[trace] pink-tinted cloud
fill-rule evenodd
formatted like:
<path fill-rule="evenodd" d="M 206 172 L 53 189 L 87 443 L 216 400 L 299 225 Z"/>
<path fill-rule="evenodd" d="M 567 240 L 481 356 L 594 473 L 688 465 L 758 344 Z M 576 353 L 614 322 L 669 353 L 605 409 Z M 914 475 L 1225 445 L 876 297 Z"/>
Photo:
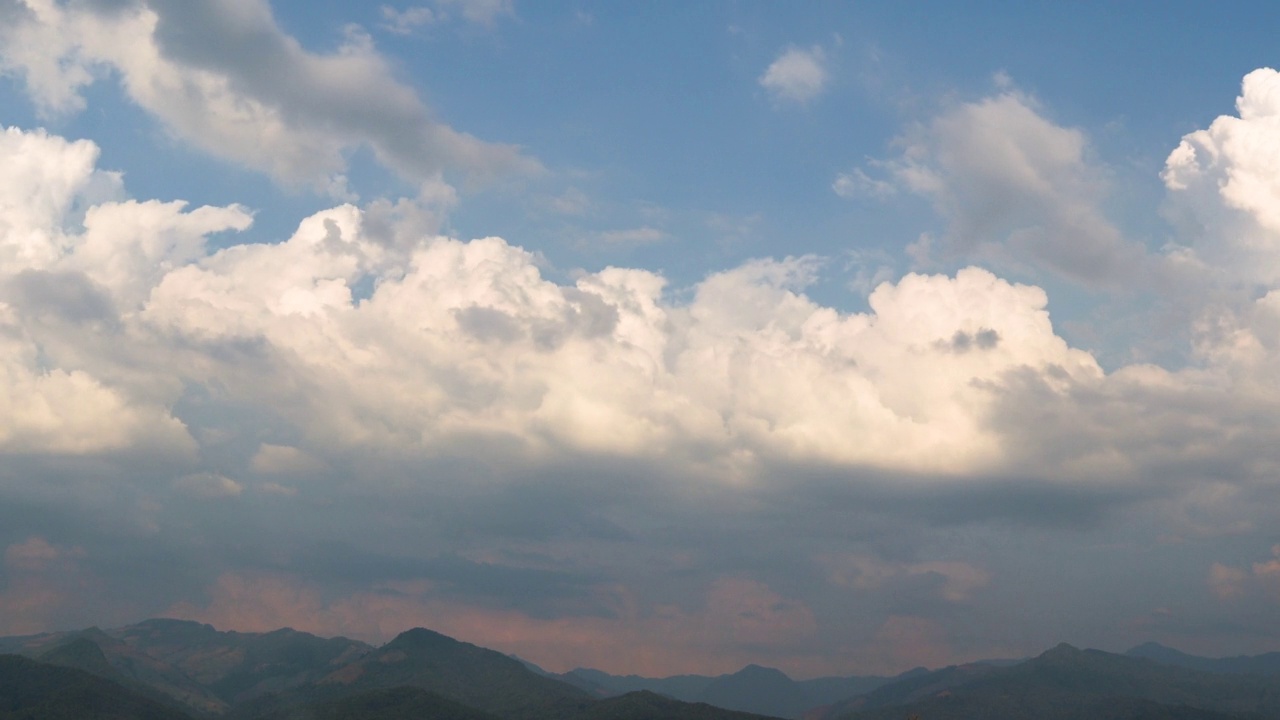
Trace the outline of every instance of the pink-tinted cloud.
<path fill-rule="evenodd" d="M 40 536 L 33 536 L 22 542 L 9 545 L 3 553 L 4 568 L 3 583 L 0 587 L 0 634 L 25 634 L 47 630 L 49 622 L 61 609 L 78 601 L 92 584 L 92 579 L 80 571 L 77 561 L 87 555 L 82 548 L 55 546 Z"/>
<path fill-rule="evenodd" d="M 606 586 L 597 590 L 614 611 L 610 617 L 580 616 L 536 619 L 518 611 L 488 608 L 443 597 L 426 581 L 396 583 L 326 601 L 317 587 L 291 576 L 227 573 L 214 582 L 205 604 L 185 602 L 172 605 L 165 614 L 209 623 L 221 629 L 265 631 L 285 626 L 322 635 L 343 635 L 380 643 L 411 627 L 427 627 L 465 641 L 526 657 L 554 671 L 587 665 L 619 673 L 664 674 L 692 672 L 730 672 L 759 659 L 760 648 L 797 647 L 795 656 L 785 669 L 803 674 L 822 670 L 824 658 L 801 655 L 797 645 L 818 630 L 814 615 L 806 605 L 783 596 L 761 583 L 743 578 L 723 578 L 710 585 L 702 608 L 686 609 L 669 605 L 643 606 L 629 589 L 621 586 Z"/>

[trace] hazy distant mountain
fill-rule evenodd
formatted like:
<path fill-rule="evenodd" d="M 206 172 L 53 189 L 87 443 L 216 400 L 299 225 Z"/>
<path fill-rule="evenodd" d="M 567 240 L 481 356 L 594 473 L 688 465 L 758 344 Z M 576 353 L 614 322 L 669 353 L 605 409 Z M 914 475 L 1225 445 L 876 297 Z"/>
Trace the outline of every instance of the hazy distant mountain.
<path fill-rule="evenodd" d="M 698 702 L 708 685 L 715 681 L 717 677 L 696 675 L 682 675 L 663 678 L 648 678 L 635 675 L 617 676 L 593 669 L 579 668 L 555 677 L 602 697 L 606 697 L 639 691 L 647 691 L 688 702 Z"/>
<path fill-rule="evenodd" d="M 590 697 L 584 692 L 565 683 L 535 674 L 518 661 L 498 652 L 463 642 L 429 630 L 418 628 L 402 633 L 390 642 L 365 656 L 347 664 L 316 682 L 316 688 L 328 693 L 410 686 L 421 688 L 510 720 L 527 720 L 565 716 L 579 712 L 590 703 Z"/>
<path fill-rule="evenodd" d="M 787 717 L 795 717 L 816 703 L 812 702 L 800 685 L 778 670 L 752 664 L 731 675 L 721 677 L 712 682 L 703 692 L 702 701 L 719 707 L 768 715 Z"/>
<path fill-rule="evenodd" d="M 0 648 L 16 650 L 27 656 L 70 667 L 76 667 L 131 687 L 145 687 L 164 695 L 199 713 L 219 714 L 227 712 L 235 704 L 312 682 L 372 650 L 372 646 L 344 638 L 327 639 L 289 629 L 263 633 L 221 632 L 208 625 L 187 621 L 156 619 L 108 631 L 92 628 L 83 631 L 1 639 Z"/>
<path fill-rule="evenodd" d="M 594 703 L 573 720 L 774 720 L 760 715 L 727 710 L 704 703 L 688 703 L 665 697 L 649 691 L 637 691 Z"/>
<path fill-rule="evenodd" d="M 1208 672 L 1256 674 L 1280 674 L 1280 652 L 1274 652 L 1253 656 L 1239 656 L 1223 658 L 1208 658 L 1191 655 L 1154 642 L 1149 642 L 1130 649 L 1125 654 L 1132 657 L 1147 658 L 1163 664 L 1184 667 Z"/>
<path fill-rule="evenodd" d="M 1280 685 L 1274 678 L 1252 675 L 1224 675 L 1159 664 L 1149 660 L 1060 645 L 1036 658 L 1012 667 L 969 668 L 967 678 L 955 667 L 903 682 L 902 689 L 890 684 L 864 696 L 862 706 L 839 717 L 845 720 L 899 720 L 914 714 L 929 720 L 1012 720 L 1016 718 L 1036 718 L 1042 720 L 1075 720 L 1083 718 L 1102 720 L 1214 720 L 1280 717 Z"/>
<path fill-rule="evenodd" d="M 261 720 L 500 720 L 497 716 L 463 705 L 437 694 L 416 687 L 398 687 L 390 689 L 369 691 L 332 700 L 278 710 L 259 719 Z"/>
<path fill-rule="evenodd" d="M 118 684 L 79 669 L 53 665 L 14 655 L 0 655 L 0 720 L 192 720 L 189 716 L 130 690 Z"/>
<path fill-rule="evenodd" d="M 635 675 L 617 676 L 591 669 L 576 669 L 557 677 L 599 697 L 638 691 L 648 691 L 687 702 L 702 703 L 739 711 L 788 718 L 798 718 L 810 711 L 874 689 L 893 679 L 875 676 L 832 677 L 801 681 L 794 681 L 778 670 L 752 664 L 735 673 L 718 676 L 683 675 L 664 678 L 647 678 Z"/>
<path fill-rule="evenodd" d="M 910 704 L 924 699 L 948 692 L 951 688 L 970 683 L 1000 671 L 998 666 L 981 663 L 972 663 L 930 671 L 919 668 L 904 674 L 894 681 L 886 683 L 864 694 L 852 696 L 831 704 L 809 716 L 809 720 L 828 720 L 845 716 L 855 712 L 883 707 L 893 707 Z"/>
<path fill-rule="evenodd" d="M 185 621 L 153 620 L 124 627 L 0 639 L 0 649 L 16 649 L 28 657 L 0 656 L 0 720 L 191 720 L 457 720 L 757 720 L 767 715 L 815 720 L 900 720 L 913 714 L 929 720 L 1013 720 L 1263 720 L 1280 718 L 1280 678 L 1245 671 L 1274 671 L 1280 653 L 1218 660 L 1199 658 L 1154 644 L 1139 646 L 1124 656 L 1060 646 L 1028 661 L 975 663 L 932 671 L 918 669 L 894 678 L 858 677 L 793 681 L 779 670 L 753 665 L 720 677 L 690 675 L 653 679 L 581 669 L 557 676 L 520 660 L 425 629 L 411 629 L 379 648 L 343 638 L 326 639 L 288 629 L 265 633 L 220 632 L 207 625 Z"/>
<path fill-rule="evenodd" d="M 286 628 L 264 633 L 223 632 L 205 624 L 173 620 L 150 620 L 115 631 L 126 645 L 176 669 L 229 704 L 235 704 L 269 693 L 278 692 L 314 681 L 374 650 L 371 645 L 341 637 L 324 638 Z"/>
<path fill-rule="evenodd" d="M 51 664 L 36 665 L 53 673 L 77 673 L 66 678 L 96 676 L 95 681 L 161 708 L 178 703 L 196 715 L 231 720 L 393 720 L 428 717 L 440 720 L 613 720 L 666 718 L 696 720 L 745 720 L 751 716 L 717 707 L 684 703 L 664 698 L 626 695 L 603 701 L 563 681 L 534 672 L 516 659 L 424 629 L 406 631 L 379 649 L 343 638 L 326 639 L 287 629 L 264 633 L 222 632 L 201 623 L 171 620 L 151 620 L 122 628 L 0 638 L 0 648 L 13 649 Z M 33 720 L 63 716 L 48 714 L 29 716 Z"/>

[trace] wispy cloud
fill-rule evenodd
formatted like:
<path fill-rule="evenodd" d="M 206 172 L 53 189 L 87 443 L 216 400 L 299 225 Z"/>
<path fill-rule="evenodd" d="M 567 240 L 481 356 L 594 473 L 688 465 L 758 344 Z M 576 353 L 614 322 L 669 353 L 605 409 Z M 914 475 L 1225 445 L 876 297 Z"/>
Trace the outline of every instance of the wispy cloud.
<path fill-rule="evenodd" d="M 613 230 L 601 232 L 598 236 L 601 242 L 611 245 L 636 245 L 660 242 L 670 237 L 667 232 L 650 226 L 643 226 L 636 228 Z"/>
<path fill-rule="evenodd" d="M 415 32 L 419 28 L 430 25 L 437 21 L 437 15 L 432 9 L 422 6 L 414 6 L 399 10 L 390 6 L 384 5 L 379 9 L 384 21 L 379 27 L 394 34 L 401 35 L 409 35 Z"/>

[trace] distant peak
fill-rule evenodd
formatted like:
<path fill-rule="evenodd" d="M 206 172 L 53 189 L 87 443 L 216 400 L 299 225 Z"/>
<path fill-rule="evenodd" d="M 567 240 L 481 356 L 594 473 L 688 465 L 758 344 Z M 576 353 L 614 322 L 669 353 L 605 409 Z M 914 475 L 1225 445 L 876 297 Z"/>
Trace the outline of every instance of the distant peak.
<path fill-rule="evenodd" d="M 458 641 L 440 633 L 424 628 L 419 627 L 407 630 L 401 633 L 384 647 L 427 647 L 457 644 Z"/>
<path fill-rule="evenodd" d="M 1163 649 L 1168 650 L 1173 648 L 1171 648 L 1155 641 L 1147 641 L 1131 648 L 1131 650 L 1152 649 Z"/>
<path fill-rule="evenodd" d="M 760 678 L 769 677 L 789 679 L 781 670 L 762 666 L 755 664 L 748 664 L 736 673 L 734 673 L 734 676 Z"/>
<path fill-rule="evenodd" d="M 1170 647 L 1154 641 L 1148 641 L 1129 649 L 1126 654 L 1140 656 L 1154 654 L 1164 655 L 1175 654 L 1183 654 L 1182 652 Z"/>
<path fill-rule="evenodd" d="M 1078 657 L 1084 653 L 1078 648 L 1064 642 L 1043 653 L 1040 657 L 1046 659 L 1061 659 Z"/>
<path fill-rule="evenodd" d="M 216 629 L 211 625 L 192 620 L 188 620 L 168 618 L 152 618 L 138 623 L 139 626 L 143 626 L 157 628 L 173 628 L 198 629 L 216 632 Z"/>

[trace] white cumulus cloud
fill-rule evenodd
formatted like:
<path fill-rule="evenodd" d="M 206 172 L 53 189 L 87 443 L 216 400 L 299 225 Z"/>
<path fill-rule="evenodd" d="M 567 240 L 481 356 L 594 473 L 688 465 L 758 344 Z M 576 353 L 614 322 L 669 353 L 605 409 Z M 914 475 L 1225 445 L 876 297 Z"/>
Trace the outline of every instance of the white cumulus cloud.
<path fill-rule="evenodd" d="M 1213 271 L 1224 272 L 1233 278 L 1273 285 L 1280 280 L 1280 264 L 1275 261 L 1280 252 L 1280 74 L 1269 68 L 1255 70 L 1245 76 L 1237 103 L 1238 116 L 1220 115 L 1208 128 L 1187 134 L 1169 156 L 1162 176 L 1169 191 L 1173 218 L 1180 222 L 1184 242 L 1192 257 Z"/>
<path fill-rule="evenodd" d="M 759 84 L 764 88 L 777 100 L 806 104 L 820 95 L 825 89 L 829 79 L 829 75 L 825 64 L 825 54 L 819 46 L 809 48 L 788 48 L 773 61 L 759 78 Z"/>

